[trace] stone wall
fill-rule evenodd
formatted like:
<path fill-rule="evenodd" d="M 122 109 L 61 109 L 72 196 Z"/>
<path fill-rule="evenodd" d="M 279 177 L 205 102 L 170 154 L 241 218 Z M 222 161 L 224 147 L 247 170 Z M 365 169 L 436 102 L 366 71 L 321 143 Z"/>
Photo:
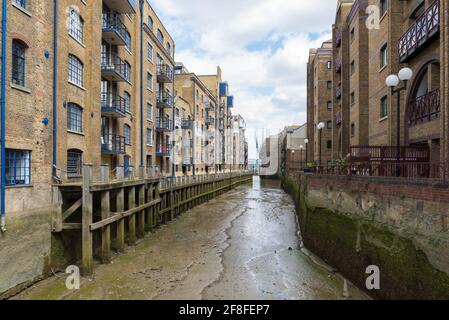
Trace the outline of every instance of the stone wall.
<path fill-rule="evenodd" d="M 384 299 L 449 299 L 449 186 L 436 183 L 390 179 L 292 174 L 284 178 L 284 187 L 294 197 L 297 207 L 303 240 L 306 247 L 321 257 L 361 288 L 365 288 L 366 269 L 370 264 L 380 267 L 380 289 L 368 292 L 372 297 Z"/>

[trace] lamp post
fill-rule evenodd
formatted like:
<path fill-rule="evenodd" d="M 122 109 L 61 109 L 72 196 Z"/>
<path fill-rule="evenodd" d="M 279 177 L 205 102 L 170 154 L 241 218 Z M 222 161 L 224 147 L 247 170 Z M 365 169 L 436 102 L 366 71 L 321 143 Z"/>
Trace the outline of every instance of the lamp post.
<path fill-rule="evenodd" d="M 397 152 L 396 157 L 397 155 L 396 176 L 398 177 L 401 175 L 400 160 L 401 155 L 400 154 L 401 147 L 400 134 L 400 120 L 401 122 L 400 113 L 400 93 L 407 89 L 407 83 L 413 76 L 413 71 L 409 68 L 402 68 L 397 75 L 393 74 L 388 76 L 386 79 L 386 85 L 390 88 L 392 97 L 395 92 L 397 96 L 397 111 L 396 109 L 397 117 L 396 119 L 397 123 L 396 137 L 397 143 Z M 398 88 L 398 84 L 402 81 L 402 86 Z"/>
<path fill-rule="evenodd" d="M 317 126 L 318 132 L 319 130 L 319 165 L 321 168 L 322 164 L 322 130 L 324 129 L 325 125 L 323 122 L 320 122 Z"/>
<path fill-rule="evenodd" d="M 295 150 L 292 150 L 291 155 L 292 153 L 292 158 L 290 162 L 290 169 L 294 169 L 295 157 Z"/>
<path fill-rule="evenodd" d="M 303 152 L 304 146 L 302 145 L 300 145 L 301 158 L 300 159 L 301 163 L 300 161 L 300 169 L 302 169 L 304 167 L 303 162 Z"/>
<path fill-rule="evenodd" d="M 309 140 L 307 139 L 304 140 L 305 146 L 305 162 L 307 166 L 308 158 L 308 146 Z"/>

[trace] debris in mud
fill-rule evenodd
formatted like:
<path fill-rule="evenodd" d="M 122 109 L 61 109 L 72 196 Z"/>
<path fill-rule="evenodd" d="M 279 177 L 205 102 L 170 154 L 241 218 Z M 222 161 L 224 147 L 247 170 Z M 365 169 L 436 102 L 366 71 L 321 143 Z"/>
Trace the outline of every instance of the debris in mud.
<path fill-rule="evenodd" d="M 288 250 L 291 251 L 293 250 L 292 247 L 288 247 Z"/>

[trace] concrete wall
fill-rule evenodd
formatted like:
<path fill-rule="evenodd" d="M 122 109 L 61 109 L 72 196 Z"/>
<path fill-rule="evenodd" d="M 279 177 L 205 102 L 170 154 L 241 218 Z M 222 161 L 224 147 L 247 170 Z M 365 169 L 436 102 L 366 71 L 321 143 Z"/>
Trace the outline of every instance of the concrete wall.
<path fill-rule="evenodd" d="M 449 186 L 425 182 L 333 176 L 319 176 L 292 174 L 284 179 L 284 186 L 293 196 L 297 205 L 302 235 L 306 247 L 323 258 L 361 288 L 365 288 L 366 268 L 370 265 L 377 265 L 380 269 L 381 289 L 368 292 L 374 298 L 391 299 L 395 298 L 438 299 L 449 299 Z"/>

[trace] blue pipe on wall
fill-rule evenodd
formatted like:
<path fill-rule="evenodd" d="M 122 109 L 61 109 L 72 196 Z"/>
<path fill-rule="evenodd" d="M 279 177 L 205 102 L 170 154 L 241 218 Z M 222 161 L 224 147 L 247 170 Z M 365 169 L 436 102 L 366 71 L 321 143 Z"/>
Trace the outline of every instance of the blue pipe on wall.
<path fill-rule="evenodd" d="M 141 69 L 140 74 L 140 150 L 140 166 L 143 167 L 144 165 L 144 113 L 143 102 L 144 96 L 143 92 L 144 88 L 143 81 L 143 74 L 144 70 L 143 65 L 143 35 L 144 29 L 143 31 L 144 25 L 143 17 L 144 9 L 144 0 L 140 0 L 140 20 L 141 18 L 140 25 L 140 65 Z"/>
<path fill-rule="evenodd" d="M 54 23 L 53 56 L 53 115 L 53 151 L 52 172 L 52 176 L 56 178 L 57 160 L 57 101 L 57 82 L 58 70 L 57 66 L 58 58 L 57 54 L 58 50 L 58 0 L 54 0 Z"/>
<path fill-rule="evenodd" d="M 0 209 L 1 217 L 0 228 L 2 232 L 6 232 L 5 211 L 5 205 L 6 201 L 5 199 L 6 177 L 6 145 L 5 141 L 6 137 L 6 132 L 5 128 L 6 120 L 5 118 L 6 114 L 6 58 L 7 36 L 7 0 L 2 0 L 2 33 L 1 66 L 1 131 L 0 135 L 1 145 L 1 189 L 0 193 L 1 200 Z"/>

